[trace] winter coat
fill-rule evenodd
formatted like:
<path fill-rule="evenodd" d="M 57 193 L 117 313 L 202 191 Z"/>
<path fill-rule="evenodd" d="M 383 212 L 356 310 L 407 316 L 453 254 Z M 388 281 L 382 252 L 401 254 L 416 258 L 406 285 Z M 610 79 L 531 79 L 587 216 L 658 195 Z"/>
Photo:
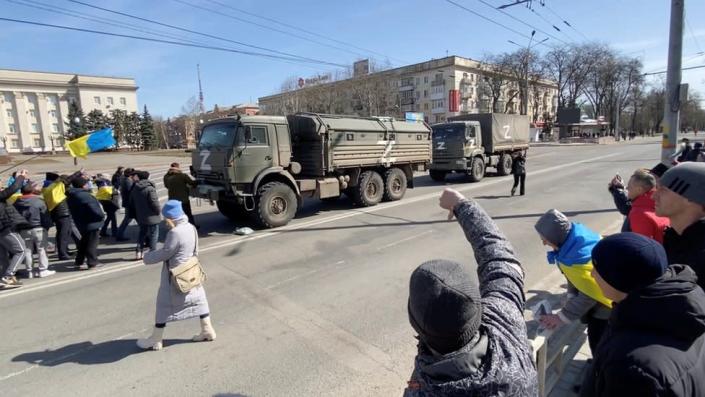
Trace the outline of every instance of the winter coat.
<path fill-rule="evenodd" d="M 583 294 L 593 299 L 596 303 L 600 303 L 608 308 L 612 306 L 612 302 L 607 298 L 604 295 L 591 274 L 593 267 L 591 255 L 594 247 L 602 237 L 580 223 L 574 222 L 573 221 L 569 235 L 558 250 L 549 252 L 547 256 L 549 264 L 557 264 L 560 270 L 564 275 L 570 284 Z M 571 300 L 565 305 L 568 306 Z"/>
<path fill-rule="evenodd" d="M 606 331 L 596 349 L 592 369 L 588 376 L 592 377 L 595 396 L 607 397 L 640 396 L 705 396 L 705 293 L 696 283 L 696 275 L 689 267 L 682 265 L 673 265 L 654 284 L 632 292 L 622 301 L 615 305 Z"/>
<path fill-rule="evenodd" d="M 189 200 L 190 188 L 195 185 L 195 182 L 187 175 L 180 170 L 175 168 L 170 168 L 168 172 L 163 176 L 164 184 L 168 191 L 168 198 L 185 202 Z"/>
<path fill-rule="evenodd" d="M 705 289 L 705 219 L 701 219 L 688 227 L 684 230 L 682 235 L 679 235 L 674 229 L 670 228 L 666 229 L 664 236 L 664 248 L 668 256 L 669 264 L 685 264 L 689 266 L 694 270 L 698 277 L 698 284 Z"/>
<path fill-rule="evenodd" d="M 612 195 L 617 210 L 626 217 L 621 228 L 621 232 L 630 232 L 631 228 L 628 216 L 631 210 L 632 204 L 628 197 L 625 189 L 612 186 L 609 189 L 609 191 Z"/>
<path fill-rule="evenodd" d="M 655 202 L 652 197 L 654 191 L 652 190 L 639 196 L 632 201 L 632 208 L 628 215 L 629 223 L 632 232 L 640 234 L 653 239 L 663 244 L 663 237 L 665 229 L 670 225 L 670 219 L 656 216 L 655 211 Z"/>
<path fill-rule="evenodd" d="M 130 199 L 129 203 L 131 213 L 139 225 L 154 225 L 161 222 L 161 217 L 160 213 L 161 209 L 155 185 L 150 180 L 140 180 L 135 183 L 129 195 Z"/>
<path fill-rule="evenodd" d="M 122 177 L 125 174 L 116 172 L 113 175 L 111 178 L 111 185 L 114 187 L 112 188 L 119 189 L 121 186 Z"/>
<path fill-rule="evenodd" d="M 27 228 L 40 228 L 48 229 L 52 226 L 52 222 L 48 212 L 47 206 L 41 196 L 32 194 L 22 196 L 17 200 L 15 201 L 14 205 L 17 210 L 27 221 Z"/>
<path fill-rule="evenodd" d="M 0 233 L 8 231 L 15 231 L 17 224 L 17 215 L 19 215 L 13 206 L 8 204 L 7 201 L 23 185 L 25 178 L 21 176 L 17 176 L 9 187 L 1 191 L 0 192 Z"/>
<path fill-rule="evenodd" d="M 113 212 L 117 211 L 120 207 L 120 202 L 118 190 L 113 188 L 112 186 L 103 186 L 98 188 L 96 195 L 96 197 L 99 201 L 106 212 Z"/>
<path fill-rule="evenodd" d="M 525 304 L 524 289 L 524 274 L 510 244 L 494 222 L 481 207 L 471 201 L 464 201 L 455 208 L 455 214 L 475 252 L 483 312 L 478 341 L 467 345 L 458 351 L 441 356 L 434 355 L 420 344 L 411 380 L 404 394 L 405 397 L 447 396 L 536 396 L 538 392 L 537 377 L 527 336 L 527 332 L 523 314 Z"/>
<path fill-rule="evenodd" d="M 180 292 L 171 281 L 169 270 L 181 264 L 198 253 L 198 238 L 196 228 L 189 223 L 187 217 L 183 216 L 175 221 L 176 226 L 167 233 L 164 244 L 161 248 L 144 254 L 144 264 L 152 264 L 163 262 L 159 289 L 157 295 L 155 323 L 163 323 L 191 318 L 209 313 L 209 306 L 203 285 L 197 287 L 185 294 Z"/>
<path fill-rule="evenodd" d="M 129 197 L 134 183 L 130 178 L 123 175 L 120 181 L 120 186 L 119 188 L 122 199 L 122 207 L 125 208 L 126 216 L 129 212 Z"/>
<path fill-rule="evenodd" d="M 103 223 L 105 217 L 100 204 L 97 199 L 93 196 L 89 190 L 78 188 L 73 188 L 69 190 L 66 200 L 75 225 L 81 233 L 91 232 L 100 229 Z"/>
<path fill-rule="evenodd" d="M 512 163 L 512 174 L 517 175 L 524 175 L 526 171 L 526 165 L 525 167 L 526 159 L 523 155 L 518 155 L 520 156 L 515 157 Z"/>

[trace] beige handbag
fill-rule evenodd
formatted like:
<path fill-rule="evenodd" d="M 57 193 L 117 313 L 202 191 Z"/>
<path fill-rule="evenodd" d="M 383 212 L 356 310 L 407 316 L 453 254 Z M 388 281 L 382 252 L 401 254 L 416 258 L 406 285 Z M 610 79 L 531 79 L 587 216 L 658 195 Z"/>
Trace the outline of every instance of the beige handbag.
<path fill-rule="evenodd" d="M 179 291 L 183 293 L 187 293 L 194 288 L 202 284 L 206 279 L 206 274 L 202 267 L 198 258 L 196 255 L 196 250 L 195 247 L 193 256 L 183 263 L 169 270 L 171 274 L 171 278 Z M 196 234 L 196 240 L 198 237 Z"/>

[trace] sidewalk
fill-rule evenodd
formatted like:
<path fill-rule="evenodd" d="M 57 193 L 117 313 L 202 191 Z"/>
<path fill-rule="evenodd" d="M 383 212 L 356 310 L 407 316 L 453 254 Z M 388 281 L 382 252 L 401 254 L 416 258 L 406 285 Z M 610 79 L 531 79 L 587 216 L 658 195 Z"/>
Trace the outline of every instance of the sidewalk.
<path fill-rule="evenodd" d="M 587 367 L 587 360 L 592 358 L 591 352 L 587 341 L 585 341 L 578 352 L 567 366 L 557 384 L 549 395 L 549 397 L 575 397 L 579 396 L 579 390 L 575 387 L 582 383 Z"/>

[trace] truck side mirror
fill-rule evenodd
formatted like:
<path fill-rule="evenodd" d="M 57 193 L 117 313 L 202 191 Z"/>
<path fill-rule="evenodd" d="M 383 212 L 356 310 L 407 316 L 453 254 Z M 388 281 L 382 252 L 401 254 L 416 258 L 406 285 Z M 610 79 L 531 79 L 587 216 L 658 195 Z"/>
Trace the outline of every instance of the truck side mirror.
<path fill-rule="evenodd" d="M 252 139 L 252 134 L 250 126 L 246 126 L 245 129 L 245 141 L 249 143 Z"/>

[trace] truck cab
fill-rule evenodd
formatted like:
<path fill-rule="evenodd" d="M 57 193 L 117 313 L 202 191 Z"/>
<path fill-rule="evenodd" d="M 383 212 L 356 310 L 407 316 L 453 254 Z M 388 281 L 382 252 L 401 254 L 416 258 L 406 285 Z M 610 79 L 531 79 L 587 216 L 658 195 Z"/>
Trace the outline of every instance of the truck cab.
<path fill-rule="evenodd" d="M 455 121 L 446 123 L 433 125 L 433 160 L 430 170 L 430 175 L 433 180 L 442 181 L 448 173 L 468 173 L 472 179 L 481 179 L 484 174 L 484 150 L 480 123 L 476 121 Z"/>

